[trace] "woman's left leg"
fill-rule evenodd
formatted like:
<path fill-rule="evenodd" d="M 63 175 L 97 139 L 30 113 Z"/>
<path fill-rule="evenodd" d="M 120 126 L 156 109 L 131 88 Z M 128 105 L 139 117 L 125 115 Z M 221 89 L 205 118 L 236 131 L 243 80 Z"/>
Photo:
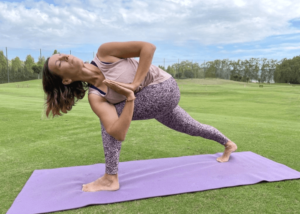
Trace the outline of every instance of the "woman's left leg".
<path fill-rule="evenodd" d="M 174 130 L 187 134 L 191 136 L 200 136 L 200 137 L 216 141 L 222 145 L 225 145 L 229 140 L 226 136 L 222 134 L 219 130 L 209 125 L 203 124 L 194 119 L 183 109 L 178 105 L 172 110 L 171 110 L 165 114 L 157 117 L 155 119 L 166 126 Z"/>

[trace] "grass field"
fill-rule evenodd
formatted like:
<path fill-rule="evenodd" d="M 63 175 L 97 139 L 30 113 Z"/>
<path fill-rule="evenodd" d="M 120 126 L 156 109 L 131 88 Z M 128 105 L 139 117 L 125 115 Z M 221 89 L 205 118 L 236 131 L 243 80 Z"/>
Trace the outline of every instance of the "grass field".
<path fill-rule="evenodd" d="M 41 79 L 25 82 L 0 84 L 0 189 L 1 193 L 0 206 L 0 213 L 6 213 L 34 170 L 96 164 L 105 162 L 101 134 L 101 128 L 99 120 L 90 108 L 87 97 L 77 103 L 70 112 L 61 117 L 49 119 L 44 115 L 44 96 Z M 177 81 L 181 94 L 179 105 L 198 121 L 215 127 L 231 140 L 237 144 L 238 148 L 237 152 L 246 151 L 251 151 L 296 170 L 300 172 L 300 140 L 299 136 L 300 124 L 300 86 L 294 86 L 287 84 L 264 84 L 264 88 L 259 88 L 257 83 L 244 83 L 218 79 L 187 79 Z M 113 213 L 127 214 L 136 213 L 206 213 L 228 213 L 232 214 L 251 213 L 300 213 L 300 180 L 290 180 L 278 182 L 265 182 L 253 185 L 241 186 L 168 196 L 151 198 L 119 203 L 103 205 L 96 205 L 56 213 L 72 214 Z M 219 143 L 199 137 L 190 136 L 170 129 L 159 123 L 154 119 L 149 120 L 132 121 L 126 139 L 122 144 L 120 162 L 138 160 L 185 156 L 203 154 L 212 154 L 223 152 L 223 148 Z"/>

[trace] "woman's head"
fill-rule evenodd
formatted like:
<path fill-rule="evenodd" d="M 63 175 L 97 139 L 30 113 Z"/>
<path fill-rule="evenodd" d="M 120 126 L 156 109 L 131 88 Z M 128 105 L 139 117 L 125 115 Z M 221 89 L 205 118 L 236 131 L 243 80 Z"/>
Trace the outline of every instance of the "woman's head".
<path fill-rule="evenodd" d="M 54 54 L 49 58 L 48 65 L 49 70 L 54 74 L 60 77 L 61 78 L 64 85 L 67 85 L 75 81 L 79 81 L 78 77 L 79 77 L 83 67 L 84 67 L 84 64 L 82 60 L 74 56 L 65 54 Z"/>
<path fill-rule="evenodd" d="M 85 82 L 80 81 L 78 78 L 83 66 L 83 61 L 73 56 L 64 54 L 55 54 L 48 58 L 45 63 L 43 69 L 43 89 L 47 96 L 46 102 L 47 108 L 46 112 L 47 118 L 51 110 L 54 118 L 55 114 L 61 116 L 60 109 L 63 113 L 67 113 L 67 110 L 70 111 L 77 101 L 85 96 L 85 93 L 88 89 L 89 84 Z M 75 96 L 77 99 L 75 102 Z"/>

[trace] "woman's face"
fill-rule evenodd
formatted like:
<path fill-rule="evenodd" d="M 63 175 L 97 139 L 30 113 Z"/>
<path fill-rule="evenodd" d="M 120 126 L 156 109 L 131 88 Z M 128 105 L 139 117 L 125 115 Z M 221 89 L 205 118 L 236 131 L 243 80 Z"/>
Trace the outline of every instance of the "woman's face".
<path fill-rule="evenodd" d="M 75 78 L 78 77 L 79 72 L 82 70 L 83 64 L 84 64 L 82 60 L 72 55 L 62 54 L 55 54 L 50 57 L 50 58 L 48 62 L 49 69 L 55 74 L 59 76 L 63 79 L 63 83 L 65 84 L 69 84 L 74 81 Z"/>

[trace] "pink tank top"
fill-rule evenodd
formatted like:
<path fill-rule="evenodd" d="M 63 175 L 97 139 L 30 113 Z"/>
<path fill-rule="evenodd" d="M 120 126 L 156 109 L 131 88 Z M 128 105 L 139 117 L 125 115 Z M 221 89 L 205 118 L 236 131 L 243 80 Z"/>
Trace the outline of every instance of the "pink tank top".
<path fill-rule="evenodd" d="M 134 79 L 138 66 L 138 61 L 133 58 L 125 58 L 113 63 L 107 64 L 99 60 L 96 55 L 93 60 L 101 71 L 106 79 L 124 83 L 132 83 Z M 141 91 L 145 86 L 152 85 L 160 83 L 172 77 L 172 75 L 166 72 L 155 65 L 151 65 L 147 74 L 145 78 L 137 89 L 136 89 L 135 93 Z M 96 89 L 90 86 L 88 94 L 92 93 L 104 97 L 109 103 L 114 104 L 124 101 L 126 98 L 126 96 L 120 94 L 108 87 L 106 94 L 102 94 Z"/>

